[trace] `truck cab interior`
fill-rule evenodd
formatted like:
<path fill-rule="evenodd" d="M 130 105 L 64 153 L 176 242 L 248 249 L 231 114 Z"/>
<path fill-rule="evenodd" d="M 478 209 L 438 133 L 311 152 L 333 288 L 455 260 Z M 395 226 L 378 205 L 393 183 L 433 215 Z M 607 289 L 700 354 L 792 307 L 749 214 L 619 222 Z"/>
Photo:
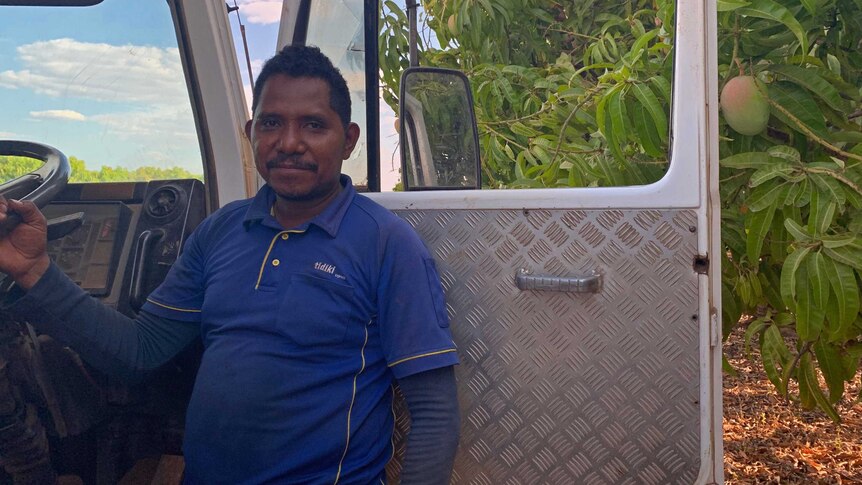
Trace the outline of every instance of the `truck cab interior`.
<path fill-rule="evenodd" d="M 66 274 L 94 297 L 128 316 L 135 316 L 149 293 L 160 283 L 180 252 L 183 242 L 208 213 L 225 202 L 251 194 L 258 182 L 241 128 L 248 116 L 225 4 L 220 2 L 144 2 L 136 6 L 117 0 L 68 2 L 34 1 L 0 2 L 6 25 L 0 34 L 8 50 L 2 54 L 4 116 L 0 133 L 1 194 L 9 198 L 33 200 L 49 220 L 49 256 Z M 196 343 L 142 384 L 129 385 L 116 382 L 91 369 L 75 352 L 36 332 L 30 322 L 0 314 L 0 483 L 53 483 L 58 476 L 88 484 L 174 482 L 181 476 L 182 464 L 161 458 L 180 456 L 185 409 L 201 349 Z M 10 281 L 3 281 L 4 296 L 15 290 Z"/>

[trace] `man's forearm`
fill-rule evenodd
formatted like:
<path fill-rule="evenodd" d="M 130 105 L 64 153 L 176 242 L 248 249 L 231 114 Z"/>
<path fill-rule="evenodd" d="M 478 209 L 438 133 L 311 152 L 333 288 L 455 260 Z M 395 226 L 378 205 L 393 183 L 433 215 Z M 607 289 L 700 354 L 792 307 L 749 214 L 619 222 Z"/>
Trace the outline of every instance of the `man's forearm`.
<path fill-rule="evenodd" d="M 449 483 L 460 434 L 460 418 L 457 397 L 456 384 L 453 367 L 445 367 L 424 372 L 399 379 L 399 385 L 407 403 L 411 418 L 411 427 L 407 442 L 406 454 L 402 469 L 401 479 L 403 485 L 443 485 Z"/>
<path fill-rule="evenodd" d="M 104 373 L 126 380 L 137 380 L 145 373 L 164 363 L 199 335 L 199 326 L 194 323 L 173 321 L 143 313 L 136 319 L 132 319 L 97 301 L 66 277 L 53 263 L 38 282 L 17 301 L 10 302 L 7 309 L 15 316 L 26 319 L 41 332 L 49 335 L 79 353 L 86 362 Z"/>

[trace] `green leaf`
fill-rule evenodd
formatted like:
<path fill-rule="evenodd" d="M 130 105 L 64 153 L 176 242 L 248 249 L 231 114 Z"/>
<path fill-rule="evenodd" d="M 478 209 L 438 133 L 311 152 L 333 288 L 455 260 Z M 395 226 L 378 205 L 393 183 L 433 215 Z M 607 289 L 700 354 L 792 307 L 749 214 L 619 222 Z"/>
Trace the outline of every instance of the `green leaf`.
<path fill-rule="evenodd" d="M 654 76 L 648 79 L 648 80 L 653 86 L 656 92 L 663 98 L 666 103 L 671 103 L 671 88 L 670 81 L 666 78 L 662 76 Z"/>
<path fill-rule="evenodd" d="M 812 192 L 808 225 L 808 233 L 817 236 L 824 234 L 830 226 L 834 217 L 836 208 L 836 204 L 826 195 L 821 194 L 818 190 Z"/>
<path fill-rule="evenodd" d="M 801 3 L 810 14 L 814 15 L 816 6 L 815 0 L 801 0 Z"/>
<path fill-rule="evenodd" d="M 751 344 L 755 336 L 759 337 L 764 331 L 768 324 L 765 318 L 758 318 L 749 323 L 744 334 L 744 350 L 746 354 L 750 353 Z"/>
<path fill-rule="evenodd" d="M 753 0 L 749 6 L 738 8 L 735 13 L 742 15 L 766 19 L 781 23 L 794 34 L 800 44 L 802 53 L 804 54 L 808 53 L 808 41 L 805 30 L 788 9 L 771 0 Z"/>
<path fill-rule="evenodd" d="M 799 247 L 786 258 L 782 267 L 780 284 L 782 297 L 786 306 L 791 309 L 795 309 L 796 291 L 796 273 L 804 261 L 804 259 L 812 249 L 809 247 Z"/>
<path fill-rule="evenodd" d="M 787 379 L 782 379 L 782 373 L 778 369 L 779 364 L 788 374 L 791 361 L 788 349 L 781 335 L 779 328 L 775 325 L 769 325 L 764 332 L 761 347 L 761 356 L 765 371 L 768 378 L 783 396 L 787 396 Z"/>
<path fill-rule="evenodd" d="M 751 168 L 758 169 L 769 167 L 775 163 L 775 159 L 765 152 L 747 152 L 745 153 L 740 153 L 721 159 L 719 164 L 723 167 L 741 169 L 747 169 Z"/>
<path fill-rule="evenodd" d="M 764 295 L 772 308 L 780 309 L 784 307 L 783 301 L 780 294 L 780 282 L 777 274 L 770 269 L 765 269 L 758 274 Z M 785 323 L 780 322 L 777 316 L 774 320 L 780 325 Z M 787 313 L 780 313 L 779 316 L 781 315 L 790 316 Z"/>
<path fill-rule="evenodd" d="M 843 234 L 826 235 L 822 236 L 821 239 L 823 246 L 827 248 L 833 248 L 840 247 L 852 244 L 856 239 L 856 235 L 852 233 L 841 233 Z"/>
<path fill-rule="evenodd" d="M 750 5 L 750 2 L 743 0 L 717 0 L 717 12 L 723 12 L 730 11 L 746 6 Z"/>
<path fill-rule="evenodd" d="M 801 266 L 797 276 L 798 281 L 796 305 L 796 330 L 800 340 L 808 342 L 816 340 L 822 331 L 825 317 L 825 312 L 814 303 L 814 299 L 812 286 L 806 266 Z"/>
<path fill-rule="evenodd" d="M 662 142 L 667 142 L 668 132 L 668 127 L 667 116 L 658 99 L 651 89 L 646 84 L 638 83 L 631 84 L 632 91 L 636 98 L 648 111 L 654 123 L 655 129 L 661 139 Z"/>
<path fill-rule="evenodd" d="M 786 163 L 778 162 L 759 169 L 753 173 L 748 184 L 752 187 L 756 187 L 761 184 L 776 177 L 787 177 L 794 173 L 798 168 Z"/>
<path fill-rule="evenodd" d="M 750 262 L 755 265 L 759 261 L 764 241 L 771 225 L 776 206 L 772 205 L 758 212 L 751 213 L 746 219 L 746 228 L 747 232 L 746 245 L 746 253 Z"/>
<path fill-rule="evenodd" d="M 827 264 L 824 257 L 821 252 L 817 251 L 812 253 L 807 262 L 808 266 L 807 270 L 814 303 L 818 308 L 825 309 L 829 299 L 830 294 L 830 286 L 826 266 Z"/>
<path fill-rule="evenodd" d="M 862 250 L 853 247 L 848 245 L 849 246 L 845 246 L 834 248 L 823 248 L 824 253 L 836 261 L 854 268 L 862 270 Z"/>
<path fill-rule="evenodd" d="M 739 299 L 726 282 L 722 282 L 721 286 L 722 296 L 722 320 L 723 338 L 726 339 L 729 334 L 739 321 L 741 314 L 740 307 L 738 303 Z"/>
<path fill-rule="evenodd" d="M 860 298 L 858 284 L 853 270 L 848 266 L 828 258 L 824 258 L 824 268 L 835 298 L 830 298 L 829 304 L 825 308 L 832 325 L 829 337 L 830 341 L 835 341 L 843 338 L 855 322 L 860 309 Z"/>
<path fill-rule="evenodd" d="M 610 97 L 623 87 L 621 84 L 617 84 L 600 98 L 596 106 L 596 124 L 598 129 L 605 137 L 607 140 L 608 136 L 606 132 L 609 125 L 606 120 L 608 113 L 607 107 Z"/>
<path fill-rule="evenodd" d="M 829 82 L 820 76 L 813 70 L 803 68 L 799 66 L 783 64 L 774 64 L 769 66 L 769 71 L 783 76 L 795 83 L 803 87 L 827 103 L 830 107 L 839 112 L 847 112 L 848 106 L 841 96 L 838 90 Z"/>
<path fill-rule="evenodd" d="M 727 355 L 722 355 L 722 371 L 725 375 L 736 376 L 740 373 L 732 366 L 726 356 Z"/>
<path fill-rule="evenodd" d="M 832 177 L 824 174 L 815 173 L 808 176 L 814 183 L 816 185 L 828 194 L 832 200 L 842 206 L 845 204 L 846 200 L 845 191 L 840 182 L 839 182 Z"/>
<path fill-rule="evenodd" d="M 773 320 L 778 327 L 783 327 L 792 325 L 795 321 L 795 317 L 790 313 L 786 312 L 782 312 L 775 315 Z"/>
<path fill-rule="evenodd" d="M 773 347 L 776 343 L 772 342 L 772 334 L 771 330 L 778 329 L 774 326 L 770 326 L 764 334 L 764 338 L 761 347 L 761 358 L 764 370 L 771 383 L 780 391 L 785 388 L 785 392 L 781 394 L 786 396 L 786 386 L 782 385 L 781 373 L 778 366 L 782 364 L 778 354 Z M 776 345 L 784 346 L 783 341 Z M 780 333 L 778 337 L 780 340 Z"/>
<path fill-rule="evenodd" d="M 795 183 L 790 186 L 785 198 L 783 205 L 793 205 L 796 201 L 803 190 L 807 188 L 808 181 L 806 177 L 801 183 Z"/>
<path fill-rule="evenodd" d="M 814 133 L 821 137 L 827 137 L 826 122 L 818 104 L 807 90 L 787 81 L 780 81 L 771 84 L 768 91 L 770 100 L 783 108 Z M 801 131 L 795 122 L 780 110 L 772 106 L 771 114 L 796 131 Z"/>
<path fill-rule="evenodd" d="M 790 146 L 784 145 L 776 145 L 769 148 L 767 151 L 772 157 L 783 159 L 797 166 L 801 165 L 801 155 L 798 150 Z"/>
<path fill-rule="evenodd" d="M 799 214 L 793 218 L 796 220 L 801 220 L 802 218 L 800 209 L 810 204 L 811 194 L 816 189 L 815 185 L 809 176 L 804 179 L 800 182 L 801 188 L 799 194 L 794 202 L 793 207 Z"/>
<path fill-rule="evenodd" d="M 779 204 L 783 205 L 783 200 L 789 190 L 788 182 L 784 181 L 778 183 L 758 186 L 745 201 L 745 202 L 751 212 L 758 212 L 779 201 Z"/>
<path fill-rule="evenodd" d="M 800 394 L 803 390 L 803 387 L 807 388 L 807 392 L 812 396 L 818 407 L 822 410 L 836 423 L 840 423 L 841 419 L 834 407 L 829 402 L 819 386 L 815 370 L 809 354 L 806 353 L 800 360 L 800 377 L 799 381 L 800 389 Z M 804 380 L 801 375 L 805 376 Z"/>
<path fill-rule="evenodd" d="M 843 142 L 858 143 L 862 143 L 862 132 L 850 131 L 836 131 L 829 133 L 829 137 L 830 141 L 835 142 Z"/>
<path fill-rule="evenodd" d="M 610 116 L 610 129 L 607 133 L 611 135 L 608 140 L 611 150 L 615 157 L 621 161 L 625 160 L 621 145 L 625 140 L 627 133 L 625 121 L 627 117 L 623 99 L 625 91 L 621 89 L 613 93 L 608 101 L 608 109 Z"/>
<path fill-rule="evenodd" d="M 773 218 L 773 222 L 771 230 L 771 235 L 768 248 L 769 258 L 773 261 L 782 261 L 787 257 L 788 244 L 790 237 L 784 225 L 783 196 L 779 196 L 776 205 L 777 216 Z M 777 300 L 779 304 L 773 308 L 782 308 L 780 296 Z M 777 277 L 774 291 L 778 291 Z"/>
<path fill-rule="evenodd" d="M 807 242 L 811 240 L 811 236 L 794 220 L 790 218 L 786 218 L 784 222 L 784 226 L 797 242 Z"/>
<path fill-rule="evenodd" d="M 651 30 L 639 36 L 635 42 L 631 46 L 627 55 L 629 62 L 634 62 L 636 58 L 640 56 L 643 50 L 648 44 L 648 43 L 658 35 L 658 30 Z"/>
<path fill-rule="evenodd" d="M 647 154 L 652 157 L 657 158 L 663 157 L 665 154 L 661 147 L 661 141 L 655 129 L 655 126 L 646 108 L 641 105 L 634 105 L 631 110 L 633 114 L 632 119 L 638 138 L 639 142 Z"/>
<path fill-rule="evenodd" d="M 839 349 L 833 345 L 825 342 L 822 339 L 814 344 L 813 349 L 826 383 L 829 390 L 829 399 L 830 403 L 834 404 L 838 402 L 844 393 L 844 382 L 849 377 L 845 375 L 845 369 Z"/>
<path fill-rule="evenodd" d="M 808 381 L 809 377 L 808 373 L 802 369 L 802 362 L 808 354 L 805 354 L 800 360 L 800 368 L 797 374 L 797 378 L 799 386 L 799 393 L 800 403 L 803 409 L 809 410 L 814 409 L 817 405 L 811 385 Z M 807 359 L 810 367 L 810 357 Z"/>
<path fill-rule="evenodd" d="M 519 135 L 524 136 L 529 138 L 537 136 L 541 134 L 540 132 L 534 129 L 529 127 L 521 122 L 514 122 L 509 127 L 512 132 Z"/>

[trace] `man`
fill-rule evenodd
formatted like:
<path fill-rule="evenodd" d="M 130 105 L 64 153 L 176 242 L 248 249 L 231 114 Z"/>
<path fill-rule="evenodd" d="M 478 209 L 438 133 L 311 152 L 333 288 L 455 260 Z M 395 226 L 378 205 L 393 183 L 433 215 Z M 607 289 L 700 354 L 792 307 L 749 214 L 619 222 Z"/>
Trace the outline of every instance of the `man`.
<path fill-rule="evenodd" d="M 259 173 L 267 183 L 254 198 L 228 204 L 204 221 L 192 235 L 165 282 L 150 297 L 135 321 L 97 303 L 65 277 L 46 255 L 45 220 L 32 204 L 0 200 L 0 223 L 11 209 L 25 221 L 0 241 L 0 270 L 12 276 L 26 293 L 10 306 L 101 370 L 130 378 L 163 364 L 195 338 L 202 338 L 205 348 L 187 415 L 184 449 L 187 483 L 384 483 L 384 467 L 392 452 L 391 381 L 397 379 L 413 417 L 402 475 L 404 483 L 448 483 L 457 442 L 459 422 L 453 370 L 457 358 L 449 330 L 442 291 L 432 258 L 410 226 L 353 189 L 349 177 L 340 174 L 342 161 L 350 155 L 359 137 L 359 127 L 350 121 L 350 100 L 345 80 L 320 51 L 310 47 L 287 47 L 264 65 L 255 85 L 252 120 L 245 125 Z"/>

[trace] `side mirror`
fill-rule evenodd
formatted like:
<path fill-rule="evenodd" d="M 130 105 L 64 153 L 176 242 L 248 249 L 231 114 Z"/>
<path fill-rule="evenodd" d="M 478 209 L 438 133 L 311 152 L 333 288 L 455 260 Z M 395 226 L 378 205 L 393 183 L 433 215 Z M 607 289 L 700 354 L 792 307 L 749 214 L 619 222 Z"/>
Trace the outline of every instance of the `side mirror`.
<path fill-rule="evenodd" d="M 399 109 L 400 117 L 399 131 L 400 135 L 402 178 L 404 190 L 481 189 L 481 170 L 478 137 L 472 98 L 469 82 L 464 74 L 459 71 L 435 68 L 409 68 L 402 73 Z"/>

